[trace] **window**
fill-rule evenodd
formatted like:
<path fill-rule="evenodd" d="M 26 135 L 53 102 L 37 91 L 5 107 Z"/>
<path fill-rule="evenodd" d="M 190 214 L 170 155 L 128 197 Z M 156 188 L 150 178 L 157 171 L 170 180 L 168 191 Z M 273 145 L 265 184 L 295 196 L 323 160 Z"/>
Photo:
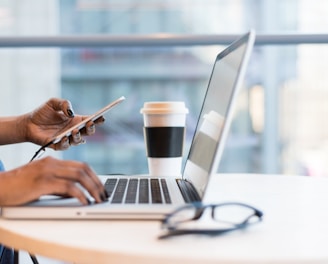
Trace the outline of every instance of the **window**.
<path fill-rule="evenodd" d="M 49 152 L 67 159 L 77 159 L 89 162 L 99 174 L 114 173 L 147 173 L 147 168 L 142 133 L 142 121 L 139 110 L 145 100 L 184 100 L 189 108 L 186 153 L 188 149 L 200 106 L 215 55 L 223 48 L 222 44 L 212 45 L 144 45 L 108 46 L 100 45 L 86 46 L 81 42 L 81 46 L 49 47 L 7 47 L 0 49 L 1 84 L 2 92 L 0 107 L 2 115 L 17 114 L 32 110 L 51 96 L 60 96 L 71 100 L 77 113 L 88 114 L 122 95 L 128 97 L 125 102 L 106 116 L 106 124 L 98 128 L 96 135 L 86 139 L 88 144 L 61 153 Z M 254 50 L 248 70 L 244 88 L 240 94 L 230 136 L 220 168 L 220 172 L 275 173 L 313 175 L 324 175 L 326 171 L 327 142 L 328 132 L 324 120 L 328 96 L 325 74 L 328 41 L 323 44 L 258 45 Z M 155 34 L 168 34 L 198 36 L 218 34 L 242 34 L 250 28 L 255 28 L 259 36 L 267 34 L 310 33 L 323 33 L 328 23 L 325 13 L 327 3 L 323 1 L 315 5 L 309 0 L 268 1 L 246 0 L 199 0 L 195 1 L 121 0 L 88 0 L 32 1 L 21 3 L 10 1 L 0 1 L 0 36 L 43 37 L 88 36 L 96 41 L 98 36 L 116 37 L 121 36 L 151 36 Z M 1 147 L 2 158 L 9 168 L 28 161 L 36 147 L 30 144 Z"/>

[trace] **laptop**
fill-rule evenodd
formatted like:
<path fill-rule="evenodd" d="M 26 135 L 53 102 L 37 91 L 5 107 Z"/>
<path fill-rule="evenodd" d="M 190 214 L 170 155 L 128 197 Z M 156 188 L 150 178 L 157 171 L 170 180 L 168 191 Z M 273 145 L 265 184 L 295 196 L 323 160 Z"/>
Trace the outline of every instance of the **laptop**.
<path fill-rule="evenodd" d="M 80 204 L 75 198 L 63 198 L 55 196 L 45 196 L 34 202 L 22 206 L 2 207 L 2 217 L 10 219 L 162 219 L 168 213 L 180 206 L 185 204 L 203 200 L 211 175 L 216 174 L 228 134 L 238 90 L 242 86 L 248 61 L 255 41 L 255 32 L 251 30 L 239 38 L 217 55 L 214 64 L 191 145 L 182 174 L 175 177 L 152 177 L 148 175 L 135 175 L 123 176 L 115 175 L 99 176 L 105 185 L 106 189 L 110 196 L 107 202 L 85 206 Z"/>

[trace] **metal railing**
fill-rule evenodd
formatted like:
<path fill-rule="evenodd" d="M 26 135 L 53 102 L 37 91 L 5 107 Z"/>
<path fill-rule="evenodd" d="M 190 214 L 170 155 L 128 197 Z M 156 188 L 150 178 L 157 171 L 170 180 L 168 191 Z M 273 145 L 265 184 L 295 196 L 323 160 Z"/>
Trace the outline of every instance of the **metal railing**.
<path fill-rule="evenodd" d="M 209 45 L 228 45 L 241 35 L 236 34 L 204 35 L 186 35 L 164 34 L 154 34 L 150 35 L 87 35 L 43 36 L 0 36 L 0 48 L 47 47 L 127 47 L 150 46 L 186 46 Z M 328 34 L 257 34 L 255 45 L 285 45 L 308 44 L 328 44 Z"/>

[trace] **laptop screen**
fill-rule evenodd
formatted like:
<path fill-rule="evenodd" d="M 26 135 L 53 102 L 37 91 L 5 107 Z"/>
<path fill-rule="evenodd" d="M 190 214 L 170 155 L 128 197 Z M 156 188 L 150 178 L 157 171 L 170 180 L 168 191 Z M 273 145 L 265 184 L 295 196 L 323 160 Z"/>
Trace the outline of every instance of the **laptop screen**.
<path fill-rule="evenodd" d="M 200 115 L 184 170 L 183 178 L 191 182 L 197 190 L 200 197 L 203 197 L 210 175 L 217 172 L 219 163 L 228 132 L 232 117 L 232 107 L 235 101 L 236 93 L 240 86 L 244 78 L 246 65 L 254 43 L 254 33 L 250 32 L 241 38 L 217 55 L 208 86 Z"/>

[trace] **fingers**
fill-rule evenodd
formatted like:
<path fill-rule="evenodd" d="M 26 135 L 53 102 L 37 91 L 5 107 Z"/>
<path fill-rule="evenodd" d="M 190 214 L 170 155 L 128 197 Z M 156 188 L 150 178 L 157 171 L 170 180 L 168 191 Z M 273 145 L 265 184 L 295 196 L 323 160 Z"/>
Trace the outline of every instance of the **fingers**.
<path fill-rule="evenodd" d="M 94 198 L 97 203 L 103 202 L 107 200 L 106 193 L 102 184 L 96 175 L 89 166 L 83 163 L 68 161 L 69 165 L 67 166 L 69 169 L 69 174 L 66 172 L 62 172 L 65 174 L 60 174 L 57 178 L 61 184 L 60 188 L 61 188 L 64 195 L 69 195 L 75 197 L 80 200 L 84 204 L 89 204 L 90 202 L 87 197 L 84 193 L 76 184 L 77 183 L 81 184 L 81 186 L 87 190 L 90 195 Z"/>
<path fill-rule="evenodd" d="M 85 142 L 87 141 L 83 138 L 82 137 L 80 132 L 78 130 L 76 133 L 72 133 L 72 136 L 68 138 L 69 137 L 64 137 L 60 142 L 56 143 L 53 147 L 54 150 L 66 150 L 71 146 L 76 146 L 87 143 Z"/>
<path fill-rule="evenodd" d="M 90 121 L 86 123 L 85 127 L 81 128 L 80 130 L 76 129 L 73 131 L 69 137 L 65 137 L 59 142 L 54 145 L 49 146 L 56 150 L 65 150 L 72 146 L 77 146 L 86 143 L 82 136 L 89 136 L 95 134 L 96 130 L 96 125 L 104 123 L 105 121 L 104 117 L 101 116 L 94 121 Z M 70 120 L 72 125 L 76 124 L 89 117 L 88 116 L 76 115 L 75 117 L 70 101 L 56 98 L 52 98 L 47 102 L 48 106 L 57 111 L 61 111 L 67 116 L 71 118 Z"/>
<path fill-rule="evenodd" d="M 55 144 L 53 148 L 56 150 L 66 150 L 71 146 L 76 146 L 87 143 L 86 142 L 86 140 L 82 137 L 81 132 L 77 129 L 72 131 L 72 135 L 69 137 L 65 137 L 59 142 Z M 93 123 L 92 125 L 86 128 L 85 131 L 86 131 L 85 134 L 89 135 L 87 136 L 94 134 L 95 132 L 95 126 Z"/>
<path fill-rule="evenodd" d="M 68 196 L 77 198 L 81 203 L 86 205 L 91 203 L 90 202 L 85 193 L 79 186 L 79 184 L 94 198 L 97 203 L 103 202 L 107 200 L 107 196 L 103 185 L 95 173 L 87 164 L 79 162 L 73 161 L 65 161 L 59 160 L 49 157 L 39 161 L 43 162 L 42 166 L 47 166 L 48 168 L 52 168 L 52 171 L 42 175 L 41 177 L 45 177 L 45 182 L 47 189 L 48 194 L 53 193 L 59 194 L 64 196 Z M 55 166 L 53 165 L 55 162 Z"/>
<path fill-rule="evenodd" d="M 60 142 L 56 143 L 53 147 L 54 150 L 67 150 L 70 146 L 69 138 L 68 137 L 64 137 Z"/>
<path fill-rule="evenodd" d="M 70 101 L 62 99 L 56 98 L 52 98 L 46 103 L 56 111 L 62 111 L 66 116 L 70 117 L 74 117 L 75 115 Z"/>
<path fill-rule="evenodd" d="M 103 121 L 94 121 L 96 122 L 91 121 L 87 122 L 84 128 L 83 128 L 79 130 L 75 129 L 77 130 L 72 131 L 72 138 L 70 139 L 70 143 L 76 145 L 83 143 L 83 140 L 82 135 L 90 136 L 96 133 L 96 128 L 95 124 L 99 124 L 104 122 L 104 118 Z"/>
<path fill-rule="evenodd" d="M 95 120 L 94 123 L 98 125 L 99 124 L 101 124 L 105 122 L 105 118 L 102 116 L 101 116 Z"/>
<path fill-rule="evenodd" d="M 82 190 L 76 186 L 76 183 L 62 179 L 58 178 L 58 179 L 52 181 L 52 189 L 55 191 L 51 194 L 67 198 L 71 198 L 73 197 L 78 199 L 83 205 L 87 205 L 91 204 L 91 203 L 90 199 L 86 196 Z"/>
<path fill-rule="evenodd" d="M 73 131 L 69 141 L 70 145 L 72 145 L 76 146 L 81 144 L 85 144 L 86 143 L 85 139 L 82 138 L 81 133 L 80 131 L 76 129 L 76 130 Z"/>
<path fill-rule="evenodd" d="M 69 138 L 69 145 L 73 145 L 75 146 L 86 143 L 86 141 L 82 136 L 82 134 L 89 136 L 94 134 L 96 132 L 96 128 L 94 123 L 93 121 L 89 121 L 84 128 L 80 130 L 76 129 L 72 131 L 72 134 Z M 65 143 L 67 142 L 64 142 L 64 147 L 66 147 Z"/>
<path fill-rule="evenodd" d="M 96 130 L 95 125 L 93 122 L 89 122 L 86 124 L 85 131 L 86 129 L 86 134 L 89 136 L 95 133 Z"/>

